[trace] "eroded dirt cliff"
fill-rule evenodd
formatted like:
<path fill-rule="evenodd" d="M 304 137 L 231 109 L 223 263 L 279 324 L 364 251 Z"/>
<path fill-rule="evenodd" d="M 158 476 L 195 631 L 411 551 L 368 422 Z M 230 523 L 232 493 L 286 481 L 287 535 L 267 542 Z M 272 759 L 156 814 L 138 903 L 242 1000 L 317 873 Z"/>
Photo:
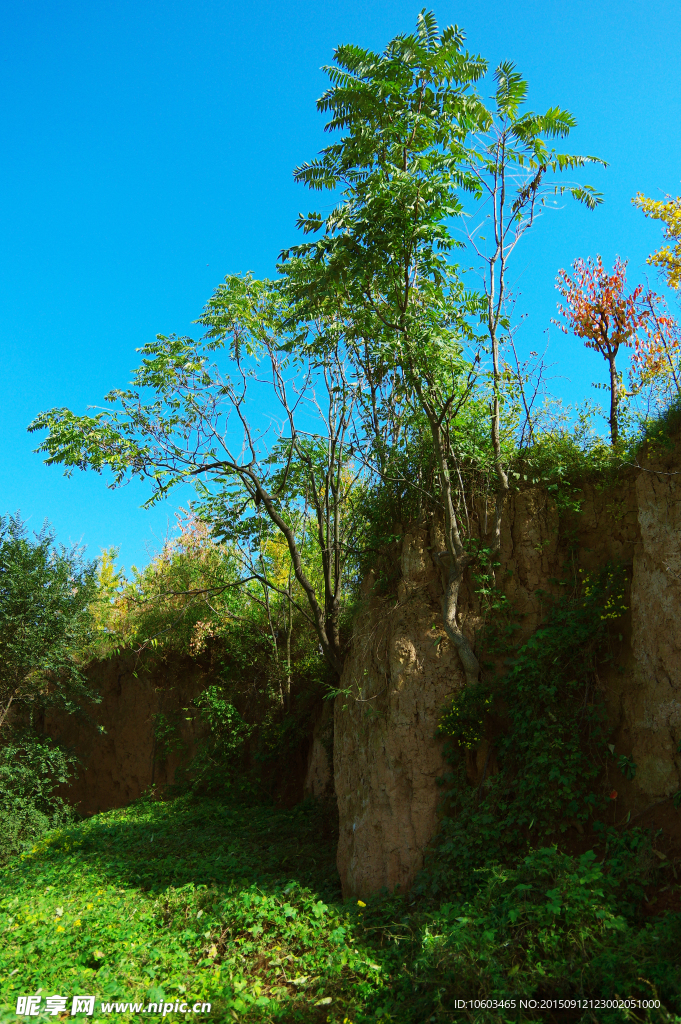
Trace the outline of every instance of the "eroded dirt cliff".
<path fill-rule="evenodd" d="M 70 715 L 54 710 L 45 715 L 45 731 L 60 742 L 76 751 L 83 765 L 77 780 L 72 783 L 65 794 L 81 813 L 87 815 L 126 805 L 156 787 L 160 793 L 173 781 L 178 764 L 195 753 L 198 736 L 195 723 L 181 712 L 209 683 L 209 674 L 196 663 L 187 659 L 171 665 L 158 664 L 148 668 L 131 654 L 92 664 L 88 672 L 92 686 L 101 693 L 101 703 L 86 707 L 84 716 Z M 160 715 L 176 729 L 169 746 L 163 742 Z"/>
<path fill-rule="evenodd" d="M 680 830 L 670 796 L 681 787 L 681 637 L 678 630 L 681 611 L 681 488 L 678 453 L 652 466 L 635 469 L 614 489 L 585 484 L 575 499 L 580 509 L 559 519 L 558 508 L 546 492 L 533 487 L 513 495 L 506 511 L 499 578 L 520 625 L 521 638 L 535 631 L 545 610 L 546 594 L 559 592 L 568 557 L 573 571 L 589 571 L 609 561 L 622 561 L 631 571 L 630 612 L 619 621 L 616 656 L 601 678 L 616 753 L 630 755 L 638 766 L 634 781 L 618 780 L 617 815 L 633 815 L 641 824 L 664 825 L 673 833 Z M 338 865 L 345 894 L 363 896 L 382 888 L 409 887 L 423 862 L 424 852 L 437 827 L 439 795 L 437 779 L 446 772 L 441 740 L 435 736 L 441 709 L 464 684 L 456 654 L 438 625 L 441 587 L 433 551 L 442 548 L 435 522 L 429 529 L 406 529 L 400 545 L 401 577 L 394 593 L 380 596 L 371 577 L 365 583 L 365 604 L 358 618 L 342 685 L 345 691 L 335 702 L 334 776 L 340 819 Z M 485 614 L 479 601 L 465 591 L 461 603 L 461 625 L 471 639 L 484 627 Z M 489 760 L 485 741 L 469 758 L 469 773 L 474 784 Z"/>
<path fill-rule="evenodd" d="M 646 467 L 636 477 L 639 535 L 634 554 L 631 596 L 631 658 L 619 695 L 621 740 L 628 743 L 637 768 L 634 791 L 651 802 L 662 801 L 681 789 L 681 582 L 681 477 L 674 468 L 679 462 L 669 458 L 655 473 Z"/>
<path fill-rule="evenodd" d="M 208 687 L 219 681 L 208 658 L 204 664 L 189 657 L 147 662 L 130 654 L 92 663 L 87 671 L 93 688 L 101 694 L 102 702 L 85 708 L 83 715 L 69 715 L 53 709 L 44 716 L 43 731 L 77 753 L 82 766 L 76 779 L 61 794 L 85 816 L 123 806 L 153 791 L 161 798 L 177 779 L 179 767 L 189 765 L 207 734 L 207 726 L 192 706 L 196 698 Z M 332 708 L 328 701 L 312 709 L 308 727 L 299 742 L 287 751 L 286 772 L 275 764 L 258 766 L 263 792 L 282 805 L 292 806 L 308 795 L 325 798 L 333 793 L 332 762 Z M 257 728 L 251 735 L 243 753 L 245 768 L 253 768 L 253 753 L 258 744 Z M 246 682 L 256 705 L 262 680 L 255 677 Z"/>

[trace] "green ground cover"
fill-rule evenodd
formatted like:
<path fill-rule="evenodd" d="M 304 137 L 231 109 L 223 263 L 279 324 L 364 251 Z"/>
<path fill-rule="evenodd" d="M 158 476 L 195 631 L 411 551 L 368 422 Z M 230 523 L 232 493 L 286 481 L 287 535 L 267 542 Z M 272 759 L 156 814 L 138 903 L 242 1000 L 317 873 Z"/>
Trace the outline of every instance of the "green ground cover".
<path fill-rule="evenodd" d="M 550 848 L 533 852 L 512 868 L 485 870 L 473 897 L 377 896 L 363 904 L 342 900 L 334 863 L 335 837 L 328 808 L 309 803 L 287 810 L 184 797 L 168 802 L 144 801 L 50 833 L 24 856 L 7 864 L 0 873 L 0 1022 L 15 1020 L 16 997 L 35 993 L 68 996 L 67 1017 L 73 994 L 95 994 L 95 1020 L 145 1019 L 128 1010 L 102 1014 L 101 1003 L 211 1003 L 200 1019 L 264 1024 L 271 1021 L 358 1024 L 376 1020 L 422 1024 L 426 1021 L 552 1019 L 518 1007 L 520 997 L 660 997 L 660 1010 L 637 1010 L 631 1020 L 679 1021 L 681 1009 L 681 914 L 671 914 L 654 921 L 638 920 L 621 875 L 609 877 L 591 852 L 574 858 Z M 506 1001 L 507 1007 L 480 1007 L 461 1016 L 455 1012 L 455 998 Z M 579 1011 L 562 1020 L 624 1020 L 622 1011 Z M 184 1018 L 172 1009 L 165 1019 Z"/>
<path fill-rule="evenodd" d="M 94 993 L 99 1002 L 211 1002 L 210 1019 L 326 1021 L 331 1005 L 345 1003 L 362 988 L 374 991 L 379 970 L 366 948 L 356 949 L 354 934 L 361 907 L 342 907 L 334 861 L 334 840 L 320 808 L 305 805 L 288 812 L 266 808 L 229 806 L 210 800 L 179 799 L 170 803 L 146 802 L 98 816 L 67 829 L 52 832 L 23 857 L 5 867 L 0 877 L 2 942 L 0 956 L 2 1020 L 15 1020 L 16 997 L 41 990 L 44 995 L 70 995 Z"/>

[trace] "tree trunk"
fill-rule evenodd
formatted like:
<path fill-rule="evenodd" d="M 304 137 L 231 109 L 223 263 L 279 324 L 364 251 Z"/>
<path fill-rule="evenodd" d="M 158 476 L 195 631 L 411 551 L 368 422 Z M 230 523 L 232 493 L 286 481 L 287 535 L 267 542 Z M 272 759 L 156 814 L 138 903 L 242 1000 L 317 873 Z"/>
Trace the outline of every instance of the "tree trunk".
<path fill-rule="evenodd" d="M 0 710 L 0 727 L 2 727 L 11 707 L 14 698 L 14 694 L 11 694 L 5 707 Z"/>
<path fill-rule="evenodd" d="M 448 637 L 456 648 L 465 675 L 467 687 L 476 684 L 479 679 L 479 663 L 468 640 L 463 633 L 457 621 L 458 598 L 465 568 L 469 558 L 455 560 L 449 571 L 442 601 L 442 613 L 444 629 Z"/>
<path fill-rule="evenodd" d="M 291 580 L 289 574 L 288 595 L 289 599 L 288 604 L 288 618 L 286 634 L 286 658 L 287 668 L 286 691 L 286 712 L 290 714 L 291 694 L 291 677 L 292 673 L 291 656 L 292 622 L 293 611 L 291 585 Z"/>
<path fill-rule="evenodd" d="M 610 415 L 609 424 L 610 422 L 611 442 L 613 446 L 618 442 L 618 404 L 619 400 L 618 387 L 618 381 L 614 354 L 608 356 L 610 372 L 610 388 L 611 392 Z"/>
<path fill-rule="evenodd" d="M 479 681 L 479 665 L 471 645 L 460 629 L 457 618 L 459 592 L 466 567 L 473 561 L 473 557 L 466 551 L 460 534 L 456 510 L 454 505 L 452 484 L 448 461 L 449 452 L 444 445 L 440 423 L 433 409 L 425 398 L 417 377 L 414 386 L 428 419 L 434 446 L 442 494 L 444 517 L 444 537 L 446 550 L 438 556 L 443 570 L 443 586 L 442 615 L 445 632 L 457 650 L 466 679 L 466 685 L 473 685 Z M 449 558 L 449 567 L 445 570 L 442 559 Z"/>

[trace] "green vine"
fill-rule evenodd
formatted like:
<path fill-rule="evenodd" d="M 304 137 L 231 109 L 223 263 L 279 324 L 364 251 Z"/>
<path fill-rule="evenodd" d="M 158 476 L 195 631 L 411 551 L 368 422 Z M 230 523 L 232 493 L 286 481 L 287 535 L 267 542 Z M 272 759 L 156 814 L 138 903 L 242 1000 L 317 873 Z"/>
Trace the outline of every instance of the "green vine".
<path fill-rule="evenodd" d="M 511 664 L 503 678 L 460 691 L 443 714 L 440 729 L 450 739 L 446 754 L 453 768 L 446 780 L 448 808 L 422 884 L 436 888 L 468 889 L 474 882 L 474 871 L 493 862 L 506 862 L 543 843 L 554 842 L 572 826 L 582 833 L 592 828 L 607 807 L 607 795 L 600 781 L 607 758 L 607 723 L 601 693 L 596 681 L 596 669 L 607 657 L 607 634 L 610 623 L 624 611 L 625 576 L 621 567 L 610 565 L 596 572 L 580 573 L 572 592 L 557 599 L 546 621 L 506 662 Z M 486 734 L 494 754 L 493 767 L 474 790 L 468 783 L 462 750 L 477 747 Z"/>

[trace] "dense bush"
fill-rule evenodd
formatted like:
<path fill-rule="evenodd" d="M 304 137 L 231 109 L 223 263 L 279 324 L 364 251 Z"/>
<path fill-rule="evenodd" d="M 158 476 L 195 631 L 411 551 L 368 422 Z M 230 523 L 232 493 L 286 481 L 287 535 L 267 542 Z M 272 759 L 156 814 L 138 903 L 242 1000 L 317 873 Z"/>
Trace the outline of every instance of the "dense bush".
<path fill-rule="evenodd" d="M 4 862 L 31 847 L 40 837 L 53 828 L 73 822 L 75 812 L 56 792 L 57 788 L 72 779 L 78 762 L 76 756 L 66 751 L 49 739 L 28 731 L 11 733 L 0 748 L 0 862 Z"/>
<path fill-rule="evenodd" d="M 79 711 L 84 700 L 98 700 L 83 672 L 84 655 L 96 632 L 91 606 L 97 595 L 96 562 L 87 562 L 78 548 L 57 545 L 47 524 L 31 538 L 18 515 L 0 519 L 0 776 L 0 861 L 5 861 L 28 848 L 48 830 L 73 820 L 74 812 L 55 791 L 72 777 L 77 758 L 34 730 L 45 708 L 53 704 L 73 714 Z"/>
<path fill-rule="evenodd" d="M 608 567 L 592 574 L 578 573 L 576 580 L 564 581 L 568 593 L 556 600 L 545 622 L 517 651 L 502 635 L 496 638 L 496 655 L 505 654 L 506 668 L 500 677 L 489 671 L 487 682 L 456 696 L 441 720 L 441 731 L 449 737 L 448 755 L 452 765 L 447 798 L 448 807 L 430 861 L 430 878 L 434 891 L 468 890 L 475 882 L 475 870 L 515 859 L 531 847 L 559 840 L 571 828 L 588 833 L 604 818 L 608 771 L 617 769 L 609 750 L 603 697 L 596 680 L 596 668 L 612 656 L 607 643 L 610 624 L 624 612 L 625 577 L 622 568 Z M 486 732 L 499 769 L 474 789 L 467 782 L 463 748 L 480 743 Z"/>
<path fill-rule="evenodd" d="M 97 594 L 96 562 L 85 562 L 81 549 L 57 546 L 47 524 L 31 539 L 17 513 L 16 517 L 0 518 L 0 727 L 10 712 L 20 711 L 30 716 L 50 704 L 57 704 L 70 711 L 75 710 L 83 698 L 97 699 L 87 686 L 82 670 L 82 653 L 93 638 L 94 624 L 90 606 Z"/>

